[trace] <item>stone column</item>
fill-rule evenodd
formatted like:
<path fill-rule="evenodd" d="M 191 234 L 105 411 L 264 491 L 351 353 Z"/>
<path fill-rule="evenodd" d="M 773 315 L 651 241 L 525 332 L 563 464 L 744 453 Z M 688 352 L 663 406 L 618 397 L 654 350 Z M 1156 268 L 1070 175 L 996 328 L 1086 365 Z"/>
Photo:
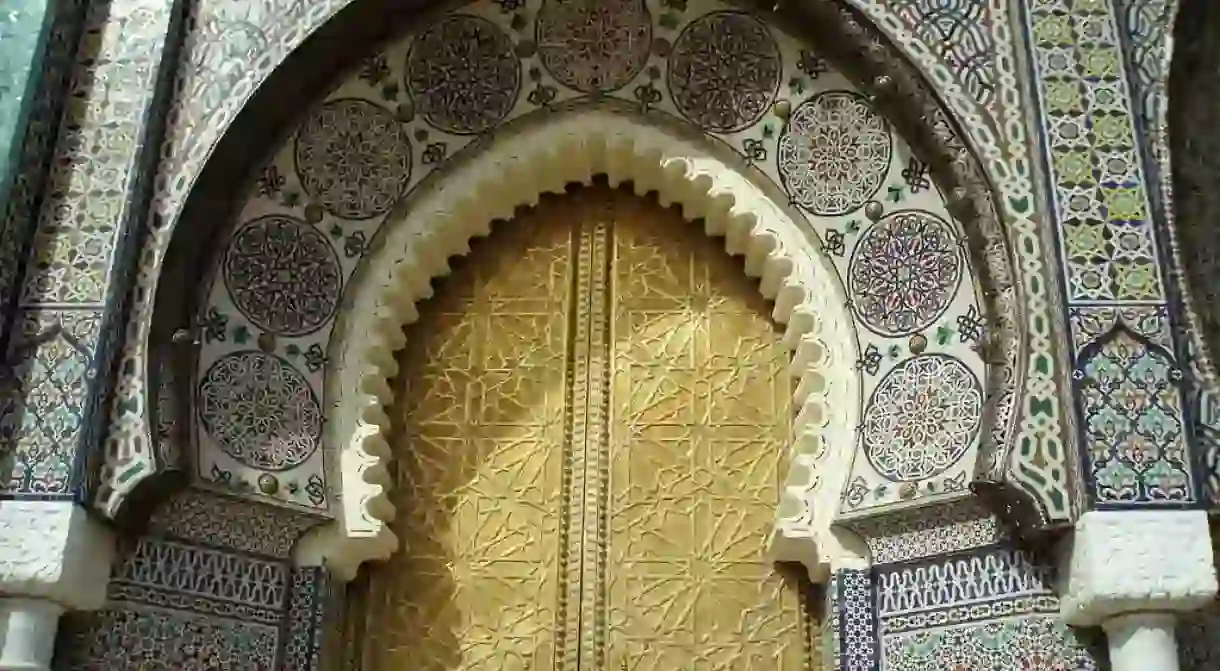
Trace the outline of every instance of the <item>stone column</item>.
<path fill-rule="evenodd" d="M 1063 555 L 1062 615 L 1070 625 L 1103 627 L 1108 639 L 1113 671 L 1177 671 L 1179 667 L 1175 635 L 1176 613 L 1198 609 L 1213 601 L 1217 592 L 1217 581 L 1206 513 L 1200 510 L 1182 511 L 1088 511 L 1078 520 L 1073 537 L 1065 543 Z"/>
<path fill-rule="evenodd" d="M 71 501 L 0 501 L 0 595 L 0 671 L 47 671 L 50 667 L 59 617 L 66 609 L 96 609 L 104 606 L 114 547 L 111 531 L 88 516 L 85 510 Z"/>
<path fill-rule="evenodd" d="M 0 601 L 0 671 L 48 671 L 54 651 L 54 643 L 59 617 L 65 609 L 52 601 L 36 599 L 6 598 Z"/>
<path fill-rule="evenodd" d="M 1112 671 L 1177 671 L 1179 667 L 1175 633 L 1176 618 L 1172 613 L 1136 612 L 1109 618 L 1101 623 L 1108 638 Z"/>

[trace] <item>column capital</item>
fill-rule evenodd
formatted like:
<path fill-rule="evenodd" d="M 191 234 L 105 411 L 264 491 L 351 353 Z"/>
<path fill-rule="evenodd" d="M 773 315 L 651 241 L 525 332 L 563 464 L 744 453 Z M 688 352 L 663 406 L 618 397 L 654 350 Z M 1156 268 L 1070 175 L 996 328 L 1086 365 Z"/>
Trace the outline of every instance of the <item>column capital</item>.
<path fill-rule="evenodd" d="M 114 551 L 114 540 L 111 530 L 90 516 L 81 506 L 69 501 L 0 500 L 0 593 L 13 598 L 41 599 L 54 602 L 69 609 L 97 609 L 103 607 Z"/>
<path fill-rule="evenodd" d="M 1209 603 L 1217 594 L 1217 582 L 1206 512 L 1200 510 L 1150 511 L 1088 511 L 1076 522 L 1074 536 L 1065 542 L 1061 559 L 1061 612 L 1070 625 L 1093 626 L 1118 615 L 1142 611 L 1166 612 L 1195 610 Z"/>

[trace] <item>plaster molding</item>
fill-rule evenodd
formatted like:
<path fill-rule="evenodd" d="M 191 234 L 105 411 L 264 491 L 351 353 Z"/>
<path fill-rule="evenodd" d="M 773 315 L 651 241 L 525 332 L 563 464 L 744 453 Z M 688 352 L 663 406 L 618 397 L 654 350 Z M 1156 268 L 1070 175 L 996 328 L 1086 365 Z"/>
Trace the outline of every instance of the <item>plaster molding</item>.
<path fill-rule="evenodd" d="M 114 554 L 114 541 L 112 532 L 97 521 L 89 517 L 85 509 L 69 501 L 32 501 L 10 500 L 0 502 L 0 592 L 7 596 L 49 600 L 70 609 L 89 610 L 101 608 L 105 603 L 107 583 Z"/>
<path fill-rule="evenodd" d="M 392 555 L 399 543 L 388 525 L 395 512 L 386 494 L 393 485 L 387 467 L 393 455 L 386 437 L 390 422 L 384 410 L 393 400 L 388 380 L 398 372 L 394 354 L 405 342 L 403 327 L 418 319 L 415 303 L 432 295 L 431 280 L 449 273 L 448 257 L 467 254 L 471 237 L 488 235 L 492 220 L 512 217 L 517 207 L 535 205 L 544 192 L 562 192 L 570 182 L 591 183 L 594 174 L 606 173 L 612 186 L 631 180 L 637 193 L 657 192 L 662 205 L 681 204 L 687 220 L 703 219 L 707 235 L 724 236 L 727 252 L 744 257 L 746 274 L 759 279 L 760 292 L 774 303 L 772 318 L 784 327 L 783 343 L 793 352 L 790 372 L 798 381 L 794 397 L 795 429 L 787 484 L 779 506 L 772 546 L 778 560 L 804 562 L 813 575 L 823 574 L 830 559 L 820 542 L 827 531 L 850 464 L 861 393 L 854 328 L 841 285 L 811 232 L 799 225 L 740 169 L 724 163 L 701 145 L 623 116 L 597 110 L 567 115 L 502 137 L 411 202 L 405 215 L 389 220 L 373 257 L 353 279 L 331 342 L 326 398 L 335 400 L 327 410 L 325 445 L 336 453 L 341 485 L 338 528 L 320 528 L 300 552 L 320 555 L 340 576 L 351 578 L 362 561 Z"/>
<path fill-rule="evenodd" d="M 1186 611 L 1198 609 L 1210 603 L 1217 594 L 1217 582 L 1206 512 L 1200 510 L 1177 510 L 1173 511 L 1089 511 L 1076 522 L 1074 536 L 1064 544 L 1062 557 L 1061 613 L 1069 625 L 1094 626 L 1121 614 L 1142 611 Z"/>

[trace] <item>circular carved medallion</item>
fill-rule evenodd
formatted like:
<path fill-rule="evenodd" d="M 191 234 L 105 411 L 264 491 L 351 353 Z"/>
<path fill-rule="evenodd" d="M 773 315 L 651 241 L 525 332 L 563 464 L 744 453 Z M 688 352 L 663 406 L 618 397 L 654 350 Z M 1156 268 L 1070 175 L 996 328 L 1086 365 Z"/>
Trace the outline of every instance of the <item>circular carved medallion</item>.
<path fill-rule="evenodd" d="M 300 128 L 295 141 L 295 164 L 302 188 L 324 208 L 336 216 L 348 219 L 365 219 L 387 212 L 406 193 L 412 168 L 411 147 L 406 129 L 390 112 L 375 104 L 358 99 L 341 99 L 328 102 L 311 115 Z"/>
<path fill-rule="evenodd" d="M 717 12 L 705 16 L 687 25 L 675 43 L 668 64 L 668 86 L 678 111 L 699 127 L 709 132 L 723 133 L 736 132 L 756 123 L 772 105 L 780 84 L 782 68 L 779 48 L 765 24 L 751 15 L 734 12 Z"/>
<path fill-rule="evenodd" d="M 647 62 L 651 46 L 652 20 L 643 0 L 547 0 L 538 13 L 536 31 L 539 59 L 556 80 L 568 87 L 586 93 L 613 91 L 626 85 L 638 75 Z"/>
<path fill-rule="evenodd" d="M 778 169 L 793 201 L 816 215 L 835 216 L 851 212 L 862 206 L 882 184 L 888 171 L 892 152 L 892 140 L 887 122 L 860 96 L 850 92 L 837 91 L 823 93 L 800 105 L 794 112 L 788 126 L 779 143 Z"/>
<path fill-rule="evenodd" d="M 277 357 L 256 351 L 232 353 L 219 359 L 208 369 L 199 387 L 198 413 L 204 428 L 226 454 L 252 468 L 275 471 L 288 469 L 301 464 L 312 455 L 318 446 L 322 422 L 321 409 L 305 378 L 290 365 Z"/>
<path fill-rule="evenodd" d="M 942 472 L 957 462 L 971 445 L 980 428 L 983 405 L 983 392 L 977 379 L 967 366 L 956 358 L 940 354 L 927 354 L 912 358 L 896 366 L 880 383 L 874 391 L 864 415 L 862 436 L 864 449 L 872 465 L 882 476 L 895 481 L 912 481 L 924 479 Z"/>
<path fill-rule="evenodd" d="M 510 39 L 502 30 L 486 19 L 455 13 L 433 24 L 416 37 L 407 60 L 406 75 L 407 85 L 415 97 L 418 110 L 430 124 L 444 131 L 456 134 L 477 134 L 492 128 L 508 114 L 516 103 L 521 79 L 519 62 Z"/>
<path fill-rule="evenodd" d="M 222 270 L 224 283 L 236 307 L 254 324 L 266 331 L 285 336 L 299 336 L 315 331 L 330 319 L 340 300 L 342 283 L 340 262 L 333 248 L 324 235 L 302 221 L 282 215 L 270 215 L 250 222 L 235 233 L 225 253 Z"/>
<path fill-rule="evenodd" d="M 848 270 L 848 288 L 856 314 L 870 330 L 886 336 L 904 336 L 921 331 L 934 323 L 954 299 L 960 284 L 964 266 L 957 238 L 950 225 L 930 213 L 912 210 L 892 213 L 868 229 L 861 237 L 853 252 Z"/>

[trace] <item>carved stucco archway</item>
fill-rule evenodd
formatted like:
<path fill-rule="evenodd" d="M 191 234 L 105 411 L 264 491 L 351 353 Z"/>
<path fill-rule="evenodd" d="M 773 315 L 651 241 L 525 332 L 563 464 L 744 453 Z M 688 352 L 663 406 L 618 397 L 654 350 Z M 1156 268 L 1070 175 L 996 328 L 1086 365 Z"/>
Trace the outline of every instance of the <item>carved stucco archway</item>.
<path fill-rule="evenodd" d="M 394 354 L 405 342 L 403 328 L 418 318 L 414 303 L 432 295 L 431 279 L 448 274 L 448 257 L 467 254 L 471 237 L 487 235 L 494 220 L 511 218 L 517 207 L 536 204 L 543 193 L 562 193 L 568 182 L 591 183 L 594 175 L 606 173 L 612 185 L 630 181 L 638 194 L 656 191 L 662 205 L 679 204 L 687 220 L 702 219 L 708 235 L 724 236 L 726 252 L 744 257 L 746 274 L 759 280 L 760 293 L 774 301 L 773 319 L 784 326 L 783 343 L 792 350 L 791 375 L 796 378 L 794 434 L 788 478 L 777 516 L 773 546 L 779 559 L 805 562 L 812 573 L 824 572 L 833 542 L 827 534 L 850 461 L 861 397 L 853 321 L 841 286 L 810 230 L 803 229 L 751 179 L 695 142 L 614 113 L 593 110 L 573 113 L 502 136 L 413 202 L 404 216 L 388 223 L 382 242 L 349 291 L 341 320 L 332 339 L 327 397 L 336 400 L 327 417 L 325 445 L 335 448 L 342 493 L 338 524 L 322 530 L 301 549 L 306 554 L 319 554 L 340 575 L 351 576 L 363 560 L 388 557 L 399 543 L 386 524 L 395 513 L 385 494 L 391 484 L 386 468 L 392 457 L 385 408 L 394 402 L 388 381 L 397 371 Z"/>

